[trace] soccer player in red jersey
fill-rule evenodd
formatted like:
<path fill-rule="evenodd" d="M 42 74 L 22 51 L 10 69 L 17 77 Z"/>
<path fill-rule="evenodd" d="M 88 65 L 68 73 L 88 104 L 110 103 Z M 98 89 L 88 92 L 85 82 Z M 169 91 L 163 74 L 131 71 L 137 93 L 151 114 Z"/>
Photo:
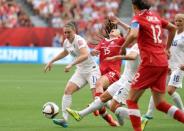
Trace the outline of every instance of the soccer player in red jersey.
<path fill-rule="evenodd" d="M 132 0 L 133 7 L 135 14 L 132 20 L 131 25 L 131 29 L 128 35 L 122 48 L 123 49 L 133 42 L 133 41 L 137 39 L 138 46 L 140 51 L 141 63 L 136 74 L 132 83 L 127 102 L 127 105 L 129 109 L 129 117 L 132 123 L 134 131 L 142 131 L 141 126 L 141 116 L 137 102 L 146 89 L 149 88 L 151 89 L 154 102 L 156 108 L 160 111 L 167 113 L 168 115 L 181 122 L 184 123 L 184 113 L 176 107 L 169 104 L 165 101 L 164 97 L 166 85 L 166 79 L 168 71 L 168 56 L 170 47 L 175 34 L 176 29 L 174 25 L 170 23 L 165 20 L 161 19 L 162 18 L 149 10 L 150 6 L 147 0 Z M 163 28 L 167 29 L 169 33 L 168 36 L 167 46 L 165 47 L 161 37 L 163 32 L 162 30 Z"/>
<path fill-rule="evenodd" d="M 111 61 L 106 61 L 105 59 L 108 57 L 119 55 L 122 53 L 121 50 L 121 46 L 123 45 L 124 41 L 124 36 L 123 38 L 120 34 L 120 30 L 115 28 L 110 30 L 108 36 L 110 37 L 102 39 L 93 51 L 91 51 L 91 54 L 94 56 L 99 55 L 99 57 L 100 63 L 99 63 L 101 74 L 102 76 L 97 80 L 96 87 L 96 95 L 95 93 L 96 98 L 100 96 L 108 87 L 110 85 L 116 81 L 119 80 L 121 72 L 121 60 Z M 115 126 L 117 125 L 116 123 L 109 114 L 107 114 L 105 107 L 102 107 L 99 111 L 99 112 L 103 117 L 111 126 Z M 96 115 L 98 115 L 98 111 L 97 111 L 93 113 Z"/>

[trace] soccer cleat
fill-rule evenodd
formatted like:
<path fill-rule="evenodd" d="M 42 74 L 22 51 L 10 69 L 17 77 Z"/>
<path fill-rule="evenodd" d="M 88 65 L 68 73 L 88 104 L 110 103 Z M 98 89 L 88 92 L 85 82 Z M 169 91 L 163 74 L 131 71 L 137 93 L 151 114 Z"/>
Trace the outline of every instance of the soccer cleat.
<path fill-rule="evenodd" d="M 63 119 L 53 119 L 53 123 L 57 125 L 59 125 L 65 128 L 69 127 L 68 126 L 68 123 Z"/>
<path fill-rule="evenodd" d="M 141 118 L 141 127 L 142 131 L 144 131 L 145 128 L 148 123 L 149 120 L 153 119 L 153 117 L 145 115 L 144 114 Z"/>
<path fill-rule="evenodd" d="M 109 113 L 108 115 L 105 107 L 104 105 L 99 111 L 100 114 L 105 121 L 111 126 L 119 126 L 119 123 L 115 120 L 113 118 Z"/>
<path fill-rule="evenodd" d="M 80 121 L 82 118 L 77 111 L 73 110 L 69 108 L 66 109 L 66 110 L 75 120 Z"/>
<path fill-rule="evenodd" d="M 105 114 L 107 115 L 103 116 L 103 119 L 107 121 L 106 122 L 111 126 L 115 126 L 113 127 L 118 126 L 119 126 L 119 123 L 115 120 L 113 118 L 110 114 Z"/>

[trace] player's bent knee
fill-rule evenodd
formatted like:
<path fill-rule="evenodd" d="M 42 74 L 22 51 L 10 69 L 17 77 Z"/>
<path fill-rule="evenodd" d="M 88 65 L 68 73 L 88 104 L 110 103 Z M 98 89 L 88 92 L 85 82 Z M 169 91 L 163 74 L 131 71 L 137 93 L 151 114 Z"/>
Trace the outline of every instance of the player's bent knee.
<path fill-rule="evenodd" d="M 77 88 L 70 87 L 66 87 L 64 91 L 64 94 L 67 95 L 72 95 L 76 90 L 77 92 Z"/>

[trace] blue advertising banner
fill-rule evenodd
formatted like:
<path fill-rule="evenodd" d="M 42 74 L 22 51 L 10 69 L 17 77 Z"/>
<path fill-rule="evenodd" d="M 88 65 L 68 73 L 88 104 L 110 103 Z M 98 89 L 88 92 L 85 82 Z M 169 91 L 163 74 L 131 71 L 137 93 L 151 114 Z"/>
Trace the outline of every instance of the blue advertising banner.
<path fill-rule="evenodd" d="M 7 63 L 42 63 L 42 48 L 26 47 L 0 47 L 0 62 Z"/>

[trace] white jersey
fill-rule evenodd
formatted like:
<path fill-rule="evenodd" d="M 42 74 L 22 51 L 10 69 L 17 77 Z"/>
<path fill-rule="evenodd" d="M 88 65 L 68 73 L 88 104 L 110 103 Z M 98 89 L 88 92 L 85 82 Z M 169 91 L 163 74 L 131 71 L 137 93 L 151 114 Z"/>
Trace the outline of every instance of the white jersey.
<path fill-rule="evenodd" d="M 78 35 L 75 35 L 75 37 L 72 43 L 70 43 L 68 39 L 65 39 L 63 46 L 64 46 L 64 49 L 68 51 L 70 55 L 74 57 L 74 59 L 75 59 L 80 56 L 80 49 L 84 47 L 86 47 L 88 50 L 89 54 L 88 59 L 87 59 L 84 61 L 76 65 L 77 67 L 77 71 L 79 71 L 81 73 L 87 73 L 92 71 L 98 69 L 98 66 L 94 60 L 93 60 L 91 55 L 90 54 L 90 50 L 85 39 Z"/>
<path fill-rule="evenodd" d="M 130 48 L 132 49 L 128 50 L 128 53 L 133 51 L 134 52 L 138 53 L 138 55 L 136 59 L 134 60 L 128 60 L 126 61 L 124 71 L 122 75 L 121 74 L 121 79 L 125 79 L 131 82 L 133 79 L 137 70 L 138 66 L 140 62 L 139 51 L 138 46 L 139 45 L 135 44 Z"/>
<path fill-rule="evenodd" d="M 171 57 L 169 61 L 169 68 L 170 66 L 171 70 L 174 70 L 180 67 L 181 64 L 184 64 L 184 32 L 183 32 L 179 34 L 176 33 L 175 37 L 174 38 L 173 43 L 172 43 L 170 51 L 171 51 Z"/>

